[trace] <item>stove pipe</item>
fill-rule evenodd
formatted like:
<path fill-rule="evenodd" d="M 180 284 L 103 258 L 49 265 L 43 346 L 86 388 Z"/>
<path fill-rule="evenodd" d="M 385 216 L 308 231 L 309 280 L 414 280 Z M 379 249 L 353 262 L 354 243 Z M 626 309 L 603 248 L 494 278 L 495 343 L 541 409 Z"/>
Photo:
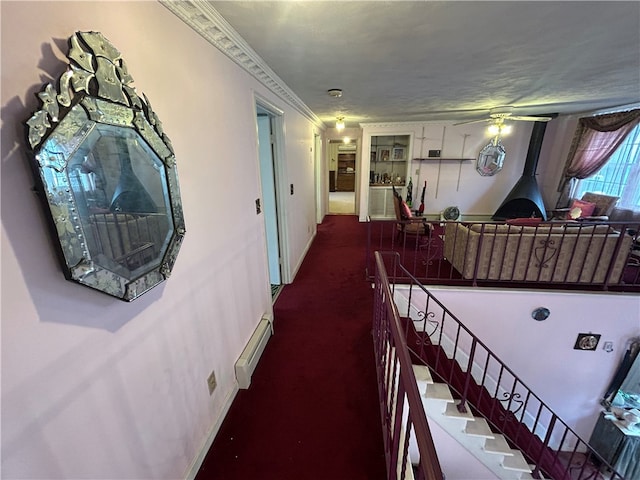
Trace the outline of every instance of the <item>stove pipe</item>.
<path fill-rule="evenodd" d="M 546 128 L 546 122 L 535 121 L 534 123 L 522 176 L 510 192 L 492 217 L 493 220 L 501 221 L 513 218 L 525 218 L 534 217 L 546 220 L 546 211 L 542 197 L 535 178 L 538 161 Z"/>

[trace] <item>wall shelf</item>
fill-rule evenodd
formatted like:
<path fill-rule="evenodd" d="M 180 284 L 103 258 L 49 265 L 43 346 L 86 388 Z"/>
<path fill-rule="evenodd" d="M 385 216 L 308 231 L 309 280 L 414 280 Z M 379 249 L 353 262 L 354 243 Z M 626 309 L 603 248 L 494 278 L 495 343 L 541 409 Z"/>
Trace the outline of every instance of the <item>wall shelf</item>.
<path fill-rule="evenodd" d="M 426 158 L 414 158 L 413 161 L 474 161 L 477 159 L 471 158 L 449 158 L 433 157 L 430 157 Z"/>

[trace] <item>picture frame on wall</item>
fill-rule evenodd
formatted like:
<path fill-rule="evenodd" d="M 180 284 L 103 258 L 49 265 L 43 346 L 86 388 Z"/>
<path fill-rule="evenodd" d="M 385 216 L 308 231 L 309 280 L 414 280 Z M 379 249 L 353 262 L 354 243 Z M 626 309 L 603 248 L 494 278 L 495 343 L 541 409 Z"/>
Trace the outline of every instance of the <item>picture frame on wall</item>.
<path fill-rule="evenodd" d="M 377 161 L 387 161 L 391 160 L 391 152 L 390 148 L 386 147 L 379 147 L 377 150 Z"/>
<path fill-rule="evenodd" d="M 392 159 L 395 161 L 404 161 L 406 158 L 406 151 L 405 147 L 394 147 L 392 153 Z"/>

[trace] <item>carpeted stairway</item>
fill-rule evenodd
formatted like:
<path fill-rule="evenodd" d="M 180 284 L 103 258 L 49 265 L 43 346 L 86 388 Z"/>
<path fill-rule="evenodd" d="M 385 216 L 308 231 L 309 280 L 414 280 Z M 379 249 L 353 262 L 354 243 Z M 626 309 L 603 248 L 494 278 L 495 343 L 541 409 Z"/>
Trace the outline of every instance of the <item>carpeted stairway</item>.
<path fill-rule="evenodd" d="M 588 462 L 584 454 L 573 452 L 557 452 L 544 445 L 543 441 L 518 420 L 514 414 L 509 410 L 485 388 L 478 385 L 472 377 L 468 384 L 467 397 L 468 415 L 486 418 L 493 426 L 492 431 L 505 435 L 509 440 L 509 445 L 534 460 L 542 471 L 544 478 L 551 478 L 555 480 L 603 480 L 596 467 Z M 403 324 L 406 334 L 408 347 L 415 365 L 428 365 L 435 373 L 437 378 L 446 383 L 440 384 L 452 387 L 451 392 L 464 392 L 469 374 L 463 370 L 457 362 L 448 357 L 441 345 L 433 344 L 427 334 L 416 330 L 413 322 L 403 317 Z M 454 402 L 447 407 L 450 411 Z"/>

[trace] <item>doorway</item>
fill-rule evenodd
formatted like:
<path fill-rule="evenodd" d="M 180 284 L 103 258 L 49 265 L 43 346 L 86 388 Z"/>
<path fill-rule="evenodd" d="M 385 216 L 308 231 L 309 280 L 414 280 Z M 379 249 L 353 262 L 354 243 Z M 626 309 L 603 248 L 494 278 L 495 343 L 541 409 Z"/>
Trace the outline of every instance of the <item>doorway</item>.
<path fill-rule="evenodd" d="M 355 214 L 356 211 L 355 206 L 356 194 L 355 196 L 357 173 L 356 167 L 357 147 L 355 143 L 346 143 L 342 140 L 330 140 L 328 149 L 329 161 L 329 214 Z"/>
<path fill-rule="evenodd" d="M 286 269 L 282 269 L 285 264 L 282 245 L 282 233 L 283 225 L 281 212 L 279 206 L 280 192 L 278 179 L 281 174 L 281 165 L 278 161 L 278 132 L 281 125 L 281 116 L 257 101 L 256 105 L 260 175 L 262 194 L 261 208 L 264 220 L 269 276 L 272 298 L 274 302 L 286 279 Z"/>
<path fill-rule="evenodd" d="M 350 192 L 329 192 L 329 214 L 355 214 L 355 192 L 354 191 Z"/>

